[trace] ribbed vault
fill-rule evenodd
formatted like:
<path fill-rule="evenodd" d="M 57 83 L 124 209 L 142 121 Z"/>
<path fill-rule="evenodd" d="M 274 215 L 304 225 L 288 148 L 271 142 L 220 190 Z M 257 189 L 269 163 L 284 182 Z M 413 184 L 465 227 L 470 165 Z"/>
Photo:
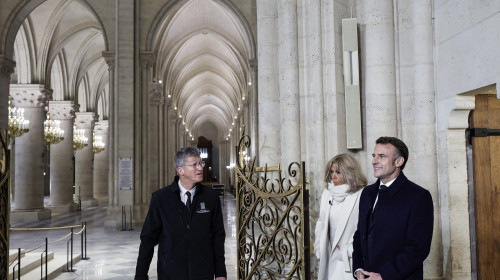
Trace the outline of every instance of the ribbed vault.
<path fill-rule="evenodd" d="M 25 84 L 44 84 L 53 90 L 53 100 L 72 100 L 80 105 L 80 111 L 87 112 L 95 112 L 103 119 L 107 119 L 109 113 L 108 100 L 108 69 L 102 54 L 106 47 L 101 25 L 93 13 L 84 2 L 76 0 L 47 0 L 34 9 L 23 22 L 16 36 L 14 51 L 16 62 L 16 70 L 14 83 Z"/>
<path fill-rule="evenodd" d="M 225 138 L 237 117 L 243 101 L 246 97 L 249 78 L 249 67 L 248 62 L 251 58 L 251 40 L 244 26 L 235 13 L 222 1 L 193 0 L 183 3 L 171 8 L 159 25 L 153 45 L 153 49 L 156 59 L 154 74 L 156 78 L 163 81 L 165 95 L 170 96 L 174 108 L 193 138 L 197 138 L 200 127 L 209 122 L 214 124 L 217 128 L 220 138 Z"/>

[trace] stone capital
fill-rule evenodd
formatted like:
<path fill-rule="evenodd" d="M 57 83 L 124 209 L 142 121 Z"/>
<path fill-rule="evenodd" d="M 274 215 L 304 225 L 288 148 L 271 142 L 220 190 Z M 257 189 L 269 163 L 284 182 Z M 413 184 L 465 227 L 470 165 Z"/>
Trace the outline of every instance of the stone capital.
<path fill-rule="evenodd" d="M 75 113 L 76 117 L 75 122 L 77 130 L 78 129 L 92 129 L 95 123 L 98 119 L 98 116 L 93 112 L 77 112 Z"/>
<path fill-rule="evenodd" d="M 74 119 L 75 115 L 75 112 L 77 112 L 80 106 L 73 101 L 50 101 L 48 106 L 51 119 L 56 120 L 67 120 Z"/>
<path fill-rule="evenodd" d="M 165 97 L 163 96 L 162 89 L 162 85 L 158 83 L 149 83 L 149 96 L 150 104 L 154 106 L 157 106 L 165 104 Z"/>
<path fill-rule="evenodd" d="M 45 85 L 39 84 L 10 84 L 10 94 L 12 98 L 12 103 L 14 107 L 29 108 L 29 107 L 36 108 L 45 108 L 48 100 L 52 99 L 52 90 L 45 87 Z"/>
<path fill-rule="evenodd" d="M 108 120 L 101 120 L 97 122 L 95 122 L 94 129 L 96 135 L 107 135 L 109 131 L 109 124 Z"/>
<path fill-rule="evenodd" d="M 108 70 L 114 70 L 115 66 L 115 52 L 111 51 L 103 51 L 102 54 L 102 56 L 105 60 L 108 65 Z"/>
<path fill-rule="evenodd" d="M 6 78 L 10 79 L 11 74 L 13 73 L 16 65 L 16 62 L 7 58 L 3 56 L 0 56 L 0 75 L 5 77 Z"/>
<path fill-rule="evenodd" d="M 152 67 L 154 63 L 155 56 L 154 56 L 153 52 L 147 51 L 143 51 L 145 52 L 141 52 L 140 57 L 140 62 L 141 70 L 146 70 Z"/>

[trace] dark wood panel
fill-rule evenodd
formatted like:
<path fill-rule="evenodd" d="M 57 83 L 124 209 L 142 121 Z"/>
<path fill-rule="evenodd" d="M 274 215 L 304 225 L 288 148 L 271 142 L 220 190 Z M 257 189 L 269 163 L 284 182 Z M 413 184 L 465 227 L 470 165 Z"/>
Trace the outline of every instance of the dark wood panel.
<path fill-rule="evenodd" d="M 474 184 L 476 231 L 477 261 L 478 279 L 500 279 L 500 272 L 497 272 L 496 266 L 500 263 L 500 222 L 500 215 L 495 214 L 500 212 L 500 194 L 498 185 L 500 181 L 500 136 L 490 136 L 488 137 L 476 137 L 472 138 L 473 156 Z M 493 95 L 476 95 L 476 106 L 471 117 L 471 127 L 496 129 L 500 127 L 500 101 Z"/>

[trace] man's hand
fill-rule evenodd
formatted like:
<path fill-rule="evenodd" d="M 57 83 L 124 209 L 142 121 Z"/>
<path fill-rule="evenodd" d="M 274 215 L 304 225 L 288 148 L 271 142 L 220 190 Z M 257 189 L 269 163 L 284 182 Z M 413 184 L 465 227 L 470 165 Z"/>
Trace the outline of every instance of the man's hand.
<path fill-rule="evenodd" d="M 366 271 L 362 269 L 361 269 L 356 272 L 356 278 L 358 279 L 362 279 L 379 280 L 383 280 L 380 274 L 379 273 L 369 272 Z"/>
<path fill-rule="evenodd" d="M 216 278 L 214 279 L 216 280 L 227 280 L 226 277 L 218 277 Z"/>

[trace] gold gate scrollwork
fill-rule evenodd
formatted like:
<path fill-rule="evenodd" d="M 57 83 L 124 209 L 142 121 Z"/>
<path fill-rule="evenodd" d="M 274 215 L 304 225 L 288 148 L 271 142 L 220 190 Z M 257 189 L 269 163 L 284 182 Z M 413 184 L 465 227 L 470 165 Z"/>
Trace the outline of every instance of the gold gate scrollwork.
<path fill-rule="evenodd" d="M 287 177 L 282 176 L 281 166 L 269 167 L 255 167 L 255 158 L 249 158 L 247 152 L 250 146 L 250 138 L 244 134 L 236 148 L 236 172 L 238 183 L 236 192 L 237 198 L 237 218 L 238 246 L 237 250 L 238 266 L 238 279 L 252 280 L 261 279 L 310 279 L 309 242 L 309 220 L 308 205 L 309 197 L 305 176 L 305 163 L 294 162 L 289 164 Z"/>
<path fill-rule="evenodd" d="M 0 136 L 0 279 L 7 279 L 8 275 L 9 246 L 9 213 L 10 209 L 9 194 L 9 152 L 7 146 L 7 133 L 5 130 Z"/>

